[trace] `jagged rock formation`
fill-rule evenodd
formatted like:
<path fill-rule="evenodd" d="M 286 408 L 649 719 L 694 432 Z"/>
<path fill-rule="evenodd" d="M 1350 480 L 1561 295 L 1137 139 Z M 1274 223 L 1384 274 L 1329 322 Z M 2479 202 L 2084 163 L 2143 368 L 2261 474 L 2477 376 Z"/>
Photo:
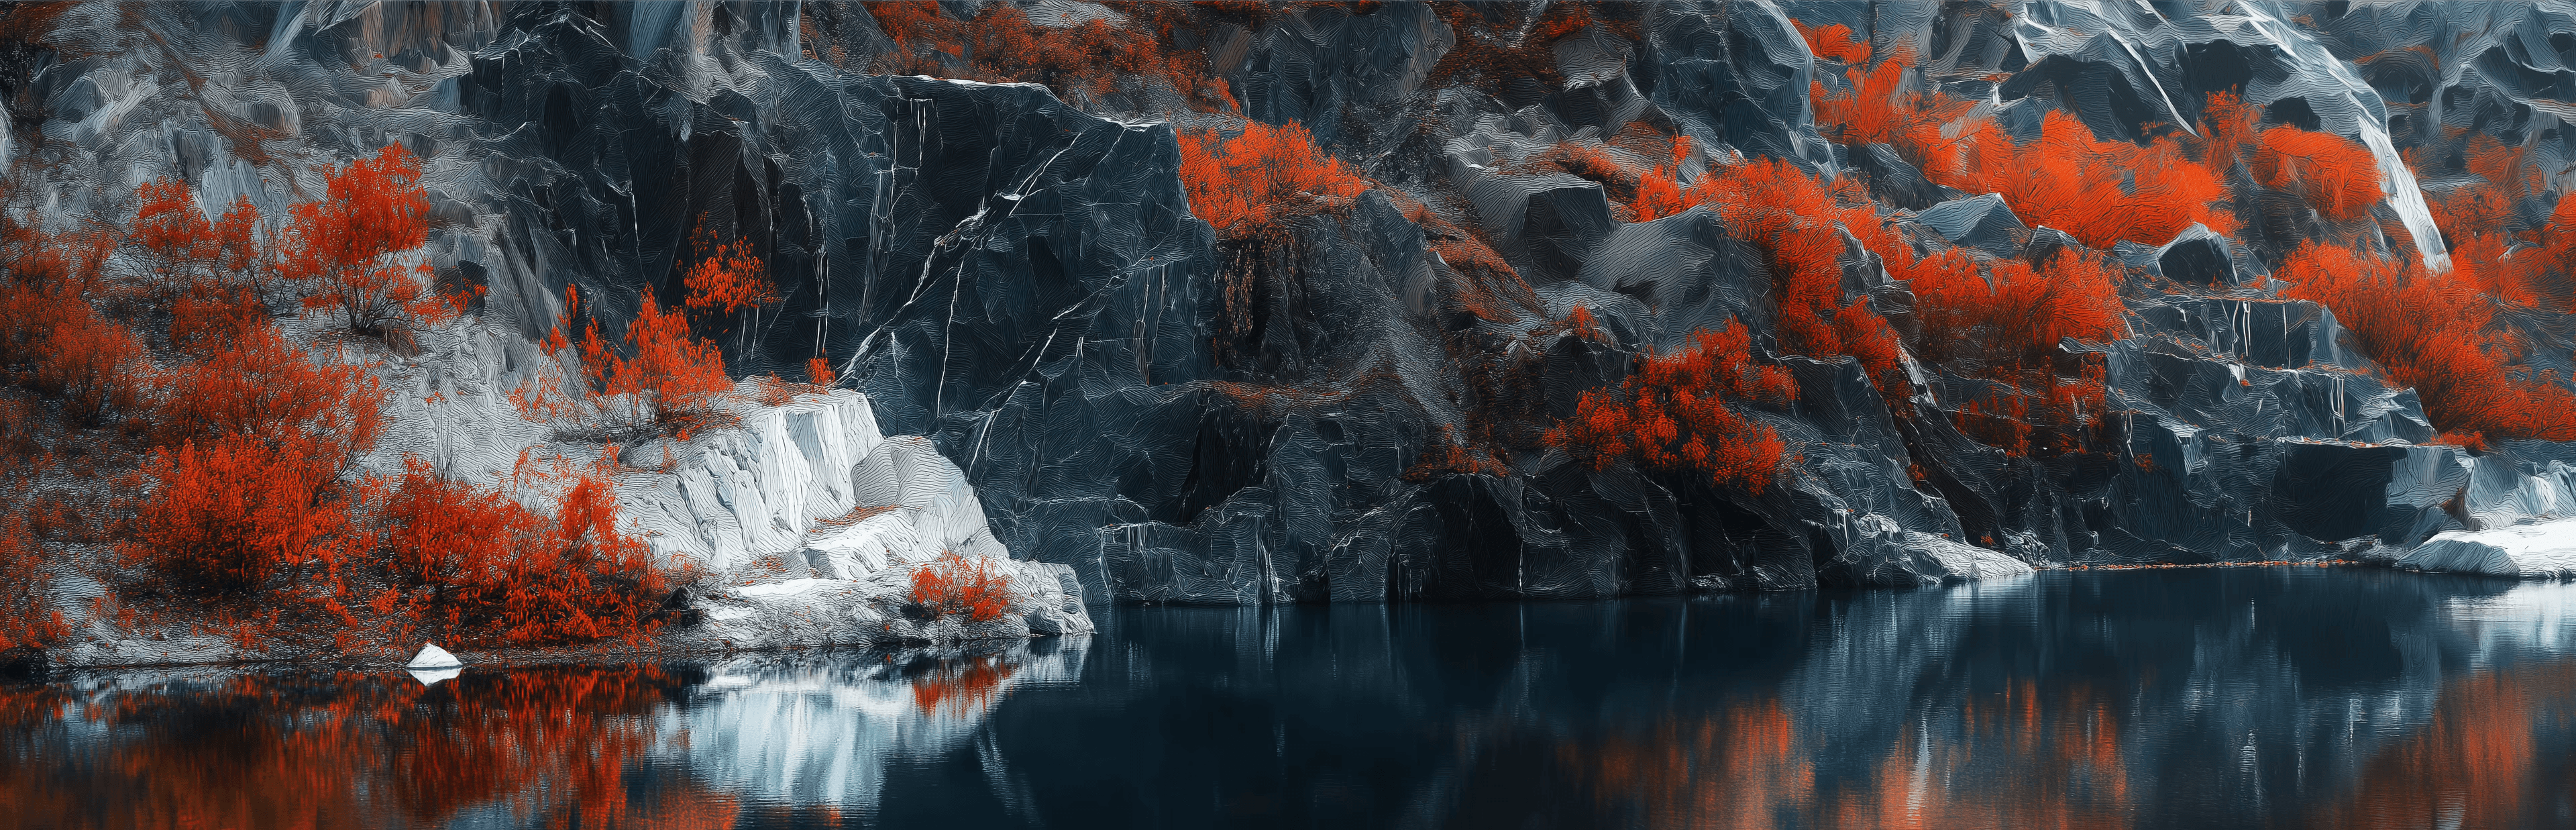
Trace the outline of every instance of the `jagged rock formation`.
<path fill-rule="evenodd" d="M 945 545 L 1022 559 L 1044 593 L 1027 626 L 1079 628 L 1079 598 L 1212 603 L 1615 594 L 1945 581 L 2056 563 L 2278 559 L 2408 549 L 2442 532 L 2559 516 L 2565 487 L 2555 445 L 2514 443 L 2481 455 L 2442 445 L 2412 390 L 2387 387 L 2322 306 L 2278 299 L 2267 266 L 2300 240 L 2297 229 L 2256 223 L 2235 240 L 2200 227 L 2160 247 L 2125 243 L 2107 252 L 2134 269 L 2205 293 L 2127 295 L 2128 337 L 2061 348 L 2065 361 L 2098 361 L 2110 408 L 2102 452 L 2016 455 L 1978 441 L 1952 422 L 1986 383 L 1907 359 L 1911 389 L 1882 389 L 1851 359 L 1786 358 L 1797 402 L 1756 412 L 1798 455 L 1778 486 L 1756 496 L 1628 466 L 1594 470 L 1534 437 L 1644 353 L 1681 347 L 1693 331 L 1741 320 L 1772 353 L 1779 319 L 1763 257 L 1707 208 L 1639 223 L 1601 181 L 1536 165 L 1552 147 L 1645 129 L 1694 139 L 1669 160 L 1607 144 L 1610 162 L 1690 176 L 1756 156 L 1860 178 L 1908 226 L 1987 258 L 2040 261 L 2076 240 L 2016 216 L 2000 197 L 1941 188 L 1886 145 L 1834 145 L 1816 131 L 1810 84 L 1831 83 L 1790 21 L 1846 23 L 1878 47 L 1920 56 L 1922 74 L 2021 136 L 2059 110 L 2105 137 L 2196 121 L 2208 93 L 2233 88 L 2275 121 L 2349 137 L 2370 149 L 2391 195 L 2378 209 L 2428 263 L 2446 248 L 2400 150 L 2448 125 L 2537 137 L 2557 128 L 2540 82 L 2570 59 L 2509 31 L 2576 33 L 2576 19 L 2547 8 L 2348 10 L 2337 4 L 2180 15 L 2140 6 L 2037 2 L 2000 7 L 1679 2 L 1623 7 L 1531 54 L 1552 62 L 1483 88 L 1442 67 L 1450 53 L 1495 38 L 1418 4 L 1282 11 L 1198 45 L 1252 120 L 1298 124 L 1384 186 L 1345 206 L 1288 216 L 1253 239 L 1223 238 L 1191 213 L 1173 126 L 1145 112 L 1079 110 L 1039 86 L 864 75 L 816 56 L 891 48 L 864 13 L 822 43 L 792 5 L 210 9 L 194 33 L 178 11 L 144 15 L 163 56 L 59 62 L 40 75 L 47 138 L 79 145 L 105 169 L 156 161 L 223 198 L 278 199 L 298 175 L 263 154 L 332 154 L 398 140 L 425 157 L 449 224 L 433 248 L 457 278 L 490 285 L 479 311 L 530 336 L 552 323 L 571 284 L 612 324 L 650 292 L 674 297 L 682 242 L 700 222 L 756 240 L 787 299 L 727 335 L 728 357 L 745 373 L 788 372 L 822 355 L 860 392 L 756 414 L 741 432 L 693 442 L 671 475 L 637 491 L 664 548 L 727 569 L 794 552 L 807 572 L 706 601 L 717 622 L 794 617 L 772 605 L 880 577 L 902 552 Z M 135 82 L 134 59 L 223 62 L 200 113 Z M 1841 287 L 1907 329 L 1916 297 L 1855 245 Z M 1480 421 L 1523 425 L 1493 466 L 1460 470 L 1429 462 Z M 473 360 L 514 367 L 532 354 L 503 335 L 477 335 Z M 1457 256 L 1455 229 L 1472 228 L 1510 273 Z M 812 523 L 862 505 L 904 510 L 824 533 Z M 392 442 L 440 448 L 511 433 L 477 428 Z M 836 641 L 886 620 L 861 613 L 816 629 Z M 1601 322 L 1599 337 L 1554 326 L 1579 306 Z"/>

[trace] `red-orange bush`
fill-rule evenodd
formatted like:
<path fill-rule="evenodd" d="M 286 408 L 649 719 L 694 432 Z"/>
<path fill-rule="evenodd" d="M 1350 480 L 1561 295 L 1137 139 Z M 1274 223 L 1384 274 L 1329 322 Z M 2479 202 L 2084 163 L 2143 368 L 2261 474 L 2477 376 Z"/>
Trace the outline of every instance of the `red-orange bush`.
<path fill-rule="evenodd" d="M 2067 114 L 2052 111 L 2043 117 L 2041 136 L 2029 144 L 2017 143 L 1990 119 L 1964 120 L 1973 105 L 1938 93 L 1900 92 L 1910 59 L 1900 54 L 1867 71 L 1850 69 L 1854 93 L 1833 97 L 1820 82 L 1810 88 L 1820 130 L 1847 142 L 1888 142 L 1936 183 L 1973 193 L 1998 192 L 2025 222 L 2059 228 L 2092 247 L 2106 248 L 2123 239 L 2162 245 L 2195 221 L 2221 233 L 2234 233 L 2235 220 L 2224 204 L 2228 198 L 2222 170 L 2191 162 L 2181 141 L 2167 137 L 2141 144 L 2096 140 L 2088 127 Z"/>
<path fill-rule="evenodd" d="M 684 429 L 711 409 L 714 399 L 732 388 L 721 354 L 713 344 L 692 334 L 686 317 L 677 311 L 664 311 L 648 293 L 644 298 L 637 318 L 628 325 L 625 337 L 632 355 L 621 355 L 600 337 L 596 321 L 590 324 L 579 344 L 584 373 L 593 390 L 620 400 L 603 405 L 613 425 L 632 430 L 666 427 Z"/>
<path fill-rule="evenodd" d="M 296 206 L 282 236 L 280 271 L 288 278 L 306 286 L 308 307 L 339 309 L 351 331 L 374 336 L 392 336 L 394 328 L 421 319 L 442 319 L 448 307 L 428 292 L 423 280 L 429 266 L 403 267 L 400 257 L 425 243 L 431 207 L 415 160 L 400 145 L 388 145 L 373 159 L 361 159 L 328 177 L 326 198 Z"/>
<path fill-rule="evenodd" d="M 821 387 L 829 387 L 835 382 L 836 376 L 828 360 L 822 357 L 810 358 L 807 365 L 808 375 L 808 382 L 813 385 Z"/>
<path fill-rule="evenodd" d="M 257 278 L 254 267 L 262 263 L 261 241 L 257 234 L 258 210 L 243 196 L 218 220 L 210 222 L 180 181 L 159 178 L 137 188 L 140 204 L 130 236 L 146 274 L 145 279 L 173 288 L 185 288 L 200 280 Z"/>
<path fill-rule="evenodd" d="M 2344 222 L 2365 217 L 2383 195 L 2376 158 L 2361 144 L 2329 133 L 2312 132 L 2285 125 L 2263 131 L 2250 168 L 2256 181 L 2268 188 L 2296 192 L 2329 221 Z"/>
<path fill-rule="evenodd" d="M 2415 388 L 2429 418 L 2451 437 L 2474 445 L 2488 438 L 2535 438 L 2576 441 L 2576 396 L 2545 372 L 2534 378 L 2513 369 L 2504 358 L 2520 344 L 2497 324 L 2495 302 L 2461 281 L 2426 274 L 2419 269 L 2336 246 L 2304 243 L 2286 259 L 2277 273 L 2292 286 L 2284 295 L 2320 302 L 2330 308 L 2394 382 Z"/>
<path fill-rule="evenodd" d="M 2056 349 L 2064 338 L 2103 342 L 2117 338 L 2126 326 L 2116 284 L 2118 266 L 2065 249 L 2048 259 L 2042 268 L 2017 260 L 1998 261 L 1981 270 L 1976 260 L 1957 248 L 1924 260 L 1914 270 L 1910 285 L 1918 300 L 1917 313 L 1923 324 L 1927 358 L 1938 361 L 1960 356 L 1971 345 L 1998 363 L 2033 361 Z"/>
<path fill-rule="evenodd" d="M 361 367 L 319 363 L 263 321 L 237 330 L 211 355 L 171 373 L 167 401 L 160 419 L 167 443 L 236 435 L 290 450 L 295 455 L 328 463 L 335 473 L 372 448 L 381 428 L 382 388 Z"/>
<path fill-rule="evenodd" d="M 393 617 L 405 627 L 422 626 L 442 639 L 471 646 L 527 646 L 582 641 L 651 631 L 649 617 L 665 588 L 662 574 L 652 566 L 649 547 L 616 527 L 614 488 L 596 477 L 573 475 L 552 518 L 538 514 L 501 490 L 441 478 L 423 464 L 412 462 L 401 479 L 369 485 L 385 532 L 381 556 L 375 561 L 388 583 L 369 603 L 376 612 Z"/>
<path fill-rule="evenodd" d="M 1848 26 L 1838 23 L 1820 27 L 1812 27 L 1803 22 L 1792 20 L 1794 26 L 1807 43 L 1812 54 L 1819 59 L 1837 61 L 1853 66 L 1865 65 L 1873 52 L 1867 40 L 1859 37 Z"/>
<path fill-rule="evenodd" d="M 318 457 L 298 447 L 273 445 L 254 436 L 227 433 L 200 444 L 191 440 L 174 449 L 156 449 L 141 471 L 145 491 L 132 501 L 135 515 L 124 551 L 127 561 L 165 577 L 164 588 L 204 599 L 242 599 L 262 590 L 293 587 L 307 573 L 335 571 L 352 539 L 348 508 L 336 486 L 336 459 Z"/>
<path fill-rule="evenodd" d="M 1748 329 L 1732 324 L 1717 332 L 1698 331 L 1690 348 L 1669 355 L 1647 355 L 1622 386 L 1588 391 L 1579 400 L 1576 415 L 1546 432 L 1544 440 L 1601 470 L 1624 458 L 1651 469 L 1706 474 L 1715 485 L 1761 494 L 1768 488 L 1786 448 L 1774 430 L 1751 420 L 1735 407 L 1741 402 L 1790 400 L 1797 389 L 1785 370 L 1752 362 Z"/>
<path fill-rule="evenodd" d="M 1221 235 L 1250 234 L 1259 224 L 1277 217 L 1282 209 L 1333 204 L 1353 199 L 1369 188 L 1369 182 L 1338 160 L 1317 150 L 1304 126 L 1295 123 L 1275 128 L 1254 120 L 1238 135 L 1228 139 L 1214 130 L 1182 133 L 1178 136 L 1182 159 L 1180 174 L 1194 213 L 1214 226 Z"/>
<path fill-rule="evenodd" d="M 964 614 L 974 621 L 986 621 L 1001 618 L 1013 601 L 1009 577 L 989 558 L 965 556 L 953 551 L 944 551 L 938 558 L 917 567 L 912 574 L 911 600 L 939 615 Z"/>
<path fill-rule="evenodd" d="M 685 306 L 695 312 L 731 315 L 745 308 L 755 309 L 778 302 L 781 298 L 768 277 L 764 260 L 753 254 L 749 241 L 742 238 L 720 243 L 703 216 L 692 236 L 692 247 L 699 252 L 700 260 L 683 271 L 683 281 L 686 291 Z"/>

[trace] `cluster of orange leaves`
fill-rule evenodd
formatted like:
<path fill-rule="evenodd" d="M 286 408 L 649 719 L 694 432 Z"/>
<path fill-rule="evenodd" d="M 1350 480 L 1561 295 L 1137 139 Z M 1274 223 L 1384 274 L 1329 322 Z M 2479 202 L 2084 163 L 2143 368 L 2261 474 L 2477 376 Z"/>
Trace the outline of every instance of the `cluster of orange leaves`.
<path fill-rule="evenodd" d="M 1847 72 L 1851 93 L 1832 95 L 1820 80 L 1810 88 L 1819 129 L 1844 141 L 1887 143 L 1918 166 L 1932 182 L 1970 193 L 1999 193 L 2025 223 L 2059 228 L 2091 247 L 2106 248 L 2122 240 L 2161 245 L 2195 222 L 2226 235 L 2236 230 L 2223 172 L 2192 161 L 2182 140 L 2164 135 L 2142 145 L 2124 140 L 2102 141 L 2074 117 L 2053 111 L 2043 116 L 2041 134 L 2029 143 L 2017 142 L 1991 119 L 1967 118 L 1973 104 L 1940 94 L 1909 89 L 1905 81 L 1913 59 L 1901 53 L 1865 70 L 1856 66 Z"/>
<path fill-rule="evenodd" d="M 2399 385 L 2415 387 L 2427 414 L 2450 440 L 2478 447 L 2488 438 L 2530 437 L 2561 441 L 2576 440 L 2576 398 L 2557 377 L 2526 377 L 2507 360 L 2519 344 L 2496 323 L 2495 300 L 2471 283 L 2428 273 L 2415 263 L 2391 260 L 2347 248 L 2310 242 L 2293 251 L 2277 271 L 2291 285 L 2286 296 L 2316 301 L 2332 309 L 2338 321 L 2352 330 L 2364 351 Z"/>
<path fill-rule="evenodd" d="M 1347 202 L 1369 189 L 1370 182 L 1348 166 L 1317 148 L 1307 130 L 1298 124 L 1275 127 L 1252 120 L 1239 135 L 1229 137 L 1213 130 L 1180 133 L 1178 139 L 1181 155 L 1180 176 L 1193 212 L 1224 235 L 1247 235 L 1292 210 L 1309 210 Z"/>
<path fill-rule="evenodd" d="M 437 324 L 461 312 L 461 301 L 433 294 L 424 283 L 430 267 L 424 260 L 407 269 L 400 261 L 426 241 L 431 207 L 416 160 L 399 145 L 387 145 L 374 159 L 360 159 L 328 179 L 325 198 L 295 205 L 276 248 L 277 271 L 288 280 L 305 285 L 304 302 L 308 307 L 338 309 L 351 331 L 376 336 L 389 336 L 395 327 L 420 321 Z"/>
<path fill-rule="evenodd" d="M 1911 247 L 1899 243 L 1863 193 L 1845 182 L 1830 186 L 1786 161 L 1765 159 L 1714 169 L 1683 188 L 1661 173 L 1647 177 L 1632 208 L 1641 221 L 1672 214 L 1700 205 L 1713 206 L 1736 236 L 1762 249 L 1773 279 L 1773 297 L 1780 311 L 1776 333 L 1784 350 L 1817 357 L 1852 354 L 1885 390 L 1899 368 L 1897 337 L 1886 321 L 1863 300 L 1844 301 L 1842 260 L 1846 252 L 1844 230 L 1888 260 L 1890 270 L 1901 275 L 1914 259 Z"/>
<path fill-rule="evenodd" d="M 731 315 L 743 309 L 755 309 L 779 302 L 781 298 L 768 276 L 765 261 L 753 252 L 748 239 L 719 240 L 704 216 L 691 237 L 692 247 L 699 252 L 699 260 L 683 269 L 684 305 L 695 312 Z"/>
<path fill-rule="evenodd" d="M 591 317 L 578 341 L 565 336 L 582 302 L 577 287 L 566 286 L 564 312 L 541 346 L 551 354 L 577 349 L 584 387 L 594 394 L 598 422 L 584 425 L 606 433 L 640 435 L 671 429 L 685 439 L 692 427 L 711 416 L 717 398 L 733 388 L 719 348 L 693 333 L 685 313 L 663 307 L 646 290 L 637 317 L 625 327 L 623 350 L 601 335 L 597 317 Z M 542 384 L 510 393 L 523 415 L 540 420 L 585 423 L 578 394 L 549 395 Z"/>
<path fill-rule="evenodd" d="M 973 621 L 988 621 L 1001 618 L 1013 601 L 1010 579 L 988 557 L 968 557 L 953 551 L 944 551 L 940 556 L 915 568 L 912 574 L 910 599 L 938 615 L 963 614 Z"/>
<path fill-rule="evenodd" d="M 1753 362 L 1748 328 L 1738 323 L 1714 332 L 1696 332 L 1691 346 L 1674 354 L 1647 354 L 1622 386 L 1587 391 L 1578 401 L 1576 414 L 1548 431 L 1543 439 L 1602 470 L 1623 459 L 1651 469 L 1705 474 L 1714 485 L 1760 494 L 1771 484 L 1786 448 L 1776 431 L 1749 418 L 1737 407 L 1752 402 L 1784 402 L 1795 398 L 1796 388 L 1786 370 Z"/>

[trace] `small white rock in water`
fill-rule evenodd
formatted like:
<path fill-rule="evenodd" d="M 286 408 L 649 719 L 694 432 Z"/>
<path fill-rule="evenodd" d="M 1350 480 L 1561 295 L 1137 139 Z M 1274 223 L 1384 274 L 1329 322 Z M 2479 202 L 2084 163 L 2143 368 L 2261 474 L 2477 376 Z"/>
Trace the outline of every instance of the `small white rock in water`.
<path fill-rule="evenodd" d="M 425 644 L 421 651 L 405 666 L 409 669 L 439 669 L 462 668 L 462 662 L 451 653 L 433 644 Z"/>

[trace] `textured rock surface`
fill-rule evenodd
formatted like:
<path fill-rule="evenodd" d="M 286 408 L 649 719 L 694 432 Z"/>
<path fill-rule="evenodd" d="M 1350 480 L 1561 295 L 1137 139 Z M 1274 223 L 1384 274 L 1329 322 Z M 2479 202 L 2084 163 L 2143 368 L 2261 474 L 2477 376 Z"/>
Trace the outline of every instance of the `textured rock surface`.
<path fill-rule="evenodd" d="M 46 138 L 75 147 L 96 180 L 169 169 L 219 203 L 241 193 L 272 207 L 316 183 L 303 166 L 242 161 L 246 153 L 313 163 L 399 140 L 425 158 L 442 217 L 432 262 L 492 289 L 478 309 L 487 327 L 439 335 L 387 371 L 409 395 L 377 468 L 411 451 L 493 475 L 543 430 L 507 416 L 501 399 L 538 360 L 523 338 L 552 323 L 570 284 L 613 326 L 649 293 L 674 298 L 682 241 L 699 221 L 755 240 L 787 296 L 726 340 L 737 371 L 792 374 L 819 354 L 857 391 L 746 414 L 744 428 L 671 447 L 674 468 L 620 481 L 658 550 L 704 563 L 733 588 L 697 599 L 727 637 L 852 641 L 895 624 L 880 602 L 908 557 L 944 548 L 1017 559 L 1016 577 L 1071 598 L 1222 603 L 1516 596 L 1566 597 L 1841 584 L 1906 585 L 2018 572 L 2013 563 L 2186 562 L 2320 556 L 2559 515 L 2569 492 L 2556 447 L 2512 444 L 2482 456 L 2443 446 L 2412 390 L 2387 387 L 2324 308 L 2272 298 L 2264 266 L 2299 237 L 2268 225 L 2111 250 L 2133 268 L 2229 296 L 2127 296 L 2129 337 L 2061 347 L 2063 359 L 2101 362 L 2113 451 L 2015 457 L 1964 435 L 1951 420 L 1987 383 L 1908 362 L 1911 389 L 1881 390 L 1850 360 L 1787 359 L 1799 400 L 1754 415 L 1789 440 L 1798 463 L 1758 498 L 1623 466 L 1598 471 L 1529 440 L 1496 472 L 1430 468 L 1453 430 L 1506 405 L 1564 418 L 1584 390 L 1619 381 L 1635 355 L 1682 347 L 1692 331 L 1742 321 L 1775 353 L 1772 273 L 1711 209 L 1635 223 L 1601 181 L 1532 166 L 1550 148 L 1649 126 L 1694 139 L 1673 159 L 1602 144 L 1617 164 L 1684 174 L 1761 155 L 1858 175 L 1908 223 L 1981 255 L 2041 260 L 2074 240 L 2016 217 L 1997 197 L 1938 188 L 1885 145 L 1833 146 L 1817 134 L 1807 94 L 1822 73 L 1789 19 L 1832 20 L 1922 57 L 1924 72 L 2019 133 L 2064 110 L 2105 138 L 2195 121 L 2207 93 L 2234 87 L 2268 113 L 2365 144 L 2388 182 L 2387 224 L 2436 263 L 2444 245 L 2397 145 L 2451 126 L 2535 136 L 2553 127 L 2539 80 L 2563 69 L 2553 51 L 2513 48 L 2511 31 L 2576 33 L 2568 14 L 2513 5 L 2472 26 L 2443 6 L 2176 14 L 2141 5 L 2033 2 L 2012 10 L 1896 4 L 1671 2 L 1620 11 L 1634 42 L 1593 27 L 1548 48 L 1547 87 L 1443 85 L 1437 67 L 1463 36 L 1426 6 L 1287 10 L 1205 46 L 1251 119 L 1297 124 L 1423 211 L 1378 190 L 1345 207 L 1287 217 L 1256 243 L 1219 239 L 1183 196 L 1173 125 L 1093 99 L 1086 113 L 1038 86 L 857 75 L 807 55 L 796 9 L 783 6 L 244 7 L 81 18 L 90 37 L 142 25 L 168 45 L 53 64 L 38 79 Z M 1842 258 L 1843 292 L 1908 327 L 1915 297 L 1856 245 Z M 1516 277 L 1442 254 L 1440 223 L 1480 229 Z M 182 61 L 218 66 L 197 104 L 149 69 Z M 1039 598 L 1018 625 L 1079 630 L 1080 609 Z M 1550 328 L 1579 305 L 1602 323 L 1600 340 Z M 1104 12 L 1058 3 L 1042 19 L 1065 24 Z M 833 48 L 884 45 L 872 26 Z M 1931 414 L 1892 414 L 1890 395 Z"/>
<path fill-rule="evenodd" d="M 2443 532 L 2395 559 L 2398 565 L 2426 570 L 2519 577 L 2563 577 L 2576 574 L 2576 520 L 2562 520 L 2476 531 L 2460 530 Z"/>

